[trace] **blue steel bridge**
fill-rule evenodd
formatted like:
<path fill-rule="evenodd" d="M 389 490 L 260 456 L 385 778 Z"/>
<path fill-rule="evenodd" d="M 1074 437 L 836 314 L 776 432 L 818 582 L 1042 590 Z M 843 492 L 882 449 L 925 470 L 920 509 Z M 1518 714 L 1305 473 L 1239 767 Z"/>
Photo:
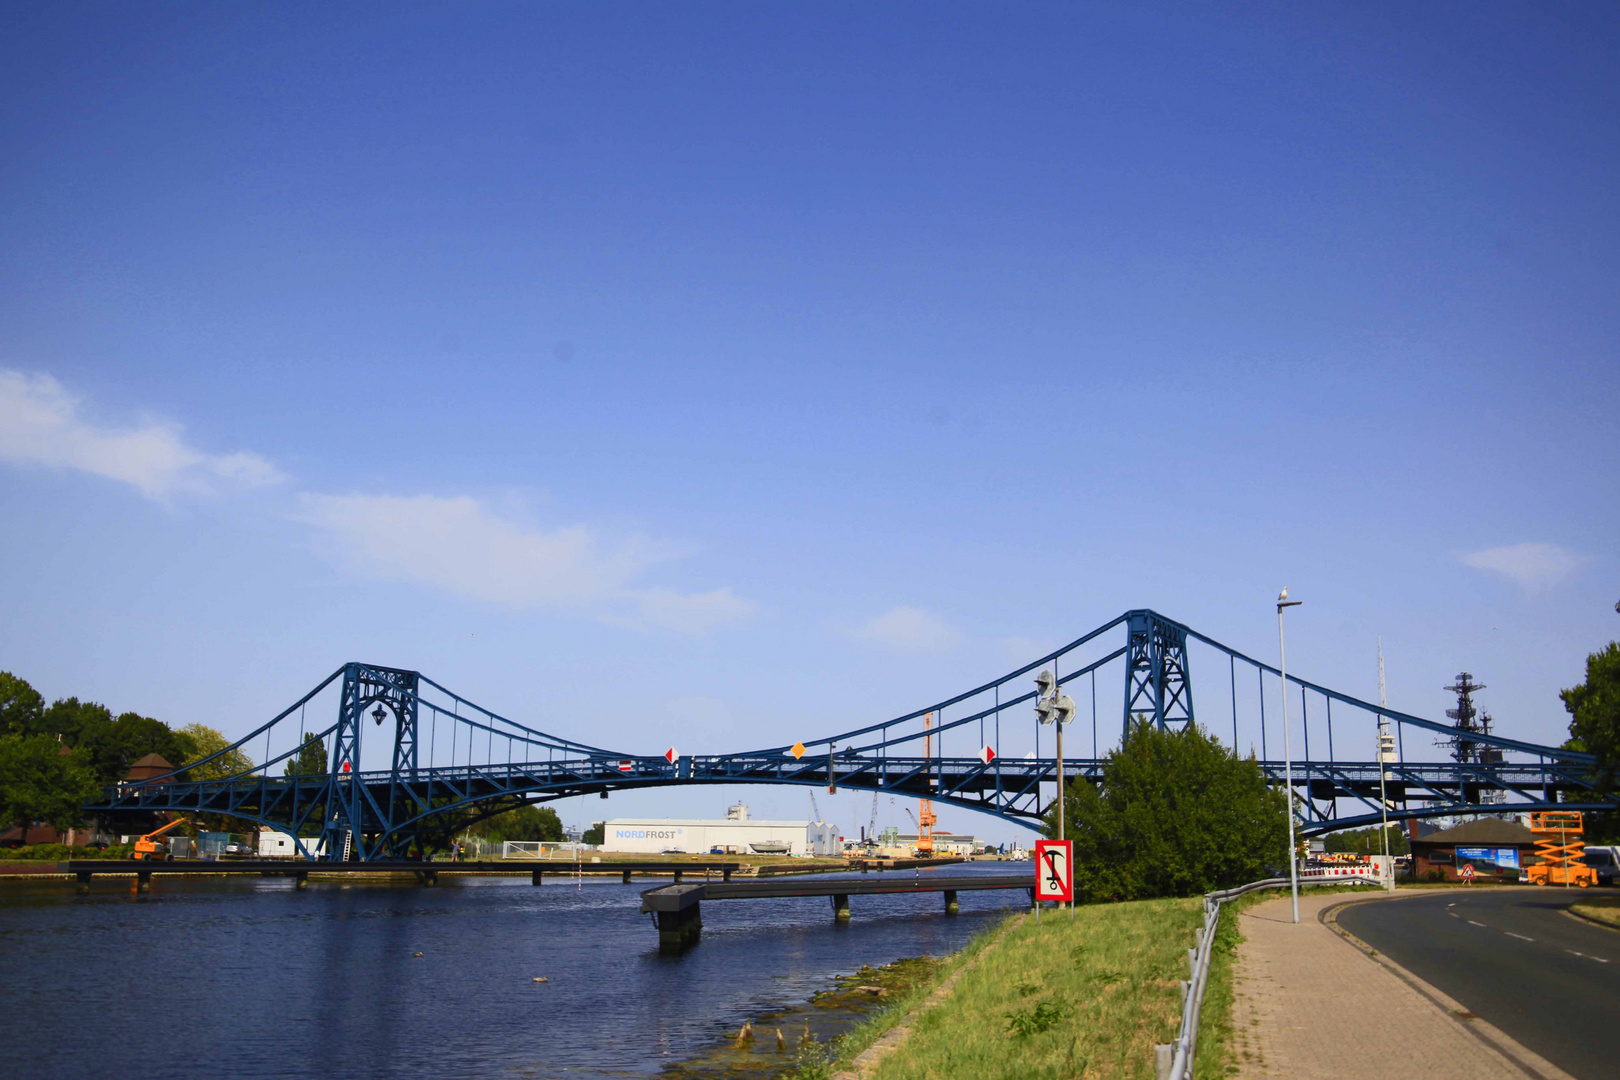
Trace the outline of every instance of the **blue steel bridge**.
<path fill-rule="evenodd" d="M 1375 745 L 1378 717 L 1387 717 L 1396 730 L 1400 761 L 1385 764 L 1382 780 L 1390 820 L 1479 812 L 1612 808 L 1593 791 L 1590 755 L 1494 735 L 1469 736 L 1490 752 L 1437 760 L 1436 743 L 1456 734 L 1452 726 L 1385 708 L 1291 675 L 1283 686 L 1277 669 L 1148 609 L 1126 613 L 1002 677 L 894 718 L 796 744 L 667 760 L 661 747 L 613 750 L 559 737 L 482 708 L 417 672 L 348 662 L 293 704 L 228 749 L 189 767 L 197 771 L 237 750 L 259 765 L 222 779 L 192 780 L 185 771 L 113 787 L 87 810 L 103 813 L 159 811 L 222 814 L 303 837 L 322 836 L 327 859 L 399 859 L 473 821 L 526 803 L 652 787 L 700 784 L 765 784 L 837 787 L 927 799 L 1037 827 L 1057 789 L 1051 732 L 1035 723 L 1033 673 L 1055 667 L 1063 689 L 1081 705 L 1066 733 L 1064 776 L 1097 781 L 1105 754 L 1135 717 L 1174 729 L 1195 721 L 1192 660 L 1198 656 L 1199 726 L 1257 758 L 1272 783 L 1284 785 L 1280 694 L 1289 693 L 1294 756 L 1293 783 L 1306 836 L 1379 822 L 1381 780 Z M 311 737 L 324 746 L 324 769 L 299 774 L 294 763 Z M 335 720 L 310 723 L 309 705 L 335 696 Z"/>

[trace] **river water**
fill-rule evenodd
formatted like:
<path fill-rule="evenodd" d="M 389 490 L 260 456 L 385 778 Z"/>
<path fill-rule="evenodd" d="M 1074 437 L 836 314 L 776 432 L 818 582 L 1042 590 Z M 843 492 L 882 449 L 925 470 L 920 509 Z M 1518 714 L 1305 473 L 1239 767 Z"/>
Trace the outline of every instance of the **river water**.
<path fill-rule="evenodd" d="M 853 921 L 837 925 L 826 897 L 704 903 L 702 942 L 681 956 L 660 955 L 650 917 L 639 914 L 639 892 L 657 882 L 550 878 L 537 889 L 525 877 L 448 879 L 436 887 L 312 883 L 301 893 L 281 879 L 175 879 L 158 876 L 147 895 L 113 878 L 78 896 L 68 885 L 6 883 L 0 889 L 0 1017 L 15 1036 L 7 1068 L 12 1076 L 59 1078 L 309 1077 L 593 1077 L 650 1075 L 673 1062 L 701 1054 L 746 1018 L 807 999 L 841 973 L 910 956 L 950 954 L 1002 912 L 1028 903 L 1022 891 L 962 892 L 959 917 L 944 917 L 941 895 L 851 897 Z M 1020 872 L 1029 864 L 993 863 L 937 868 L 951 874 Z"/>

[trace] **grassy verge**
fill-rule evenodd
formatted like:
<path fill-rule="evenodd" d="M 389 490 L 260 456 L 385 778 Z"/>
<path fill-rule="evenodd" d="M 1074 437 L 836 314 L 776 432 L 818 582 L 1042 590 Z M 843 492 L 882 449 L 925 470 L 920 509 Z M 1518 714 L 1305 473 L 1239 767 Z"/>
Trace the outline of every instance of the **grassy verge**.
<path fill-rule="evenodd" d="M 1173 1039 L 1180 1013 L 1178 982 L 1186 974 L 1186 950 L 1193 942 L 1200 907 L 1194 898 L 1079 907 L 1071 921 L 1067 912 L 1047 911 L 1038 926 L 1031 915 L 1014 916 L 1014 925 L 994 943 L 995 952 L 963 975 L 949 998 L 921 1015 L 903 1049 L 883 1061 L 875 1075 L 882 1080 L 914 1080 L 964 1076 L 1029 1080 L 1086 1077 L 1151 1077 L 1153 1070 L 1153 1044 Z"/>
<path fill-rule="evenodd" d="M 1585 917 L 1620 930 L 1620 900 L 1610 899 L 1595 899 L 1588 901 L 1582 901 L 1572 905 L 1571 910 Z"/>
<path fill-rule="evenodd" d="M 943 982 L 977 957 L 1007 925 L 1001 922 L 973 937 L 964 948 L 936 965 L 931 977 L 918 981 L 892 1000 L 886 1007 L 874 1013 L 829 1045 L 805 1048 L 799 1055 L 795 1076 L 800 1080 L 825 1080 L 844 1067 L 911 1014 Z"/>

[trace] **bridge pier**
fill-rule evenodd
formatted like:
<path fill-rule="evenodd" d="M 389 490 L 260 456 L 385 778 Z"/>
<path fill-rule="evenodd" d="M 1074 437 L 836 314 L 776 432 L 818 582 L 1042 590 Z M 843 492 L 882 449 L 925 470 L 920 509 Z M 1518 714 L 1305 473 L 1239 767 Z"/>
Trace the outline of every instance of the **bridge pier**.
<path fill-rule="evenodd" d="M 531 876 L 531 884 L 534 886 L 538 886 L 542 885 L 542 871 L 539 869 L 533 869 Z"/>
<path fill-rule="evenodd" d="M 92 877 L 92 872 L 84 871 L 79 871 L 76 875 L 76 891 L 80 893 L 89 893 Z"/>
<path fill-rule="evenodd" d="M 654 921 L 659 933 L 660 951 L 681 951 L 696 943 L 701 936 L 701 903 L 693 903 L 677 910 L 659 911 L 654 913 Z"/>
<path fill-rule="evenodd" d="M 418 882 L 425 887 L 437 886 L 438 878 L 438 871 L 434 870 L 419 870 L 415 872 Z"/>
<path fill-rule="evenodd" d="M 146 893 L 150 891 L 151 881 L 151 871 L 143 869 L 137 871 L 136 878 L 136 891 L 139 893 Z"/>
<path fill-rule="evenodd" d="M 622 878 L 624 884 L 631 884 L 632 876 L 632 872 L 628 870 L 624 870 Z"/>
<path fill-rule="evenodd" d="M 302 892 L 308 888 L 308 871 L 300 871 L 295 874 L 295 889 Z"/>
<path fill-rule="evenodd" d="M 851 914 L 848 894 L 834 894 L 832 898 L 832 906 L 834 910 L 836 922 L 848 922 L 851 918 Z"/>
<path fill-rule="evenodd" d="M 959 913 L 959 907 L 957 890 L 945 890 L 943 894 L 945 911 L 946 915 L 955 915 Z"/>

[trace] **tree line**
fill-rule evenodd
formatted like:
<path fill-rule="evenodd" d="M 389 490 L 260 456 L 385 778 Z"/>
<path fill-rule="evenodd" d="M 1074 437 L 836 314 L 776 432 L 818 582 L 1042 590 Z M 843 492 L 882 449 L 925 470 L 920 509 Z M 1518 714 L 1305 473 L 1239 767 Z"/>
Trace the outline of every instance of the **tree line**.
<path fill-rule="evenodd" d="M 47 823 L 61 830 L 85 822 L 81 806 L 126 776 L 132 763 L 153 752 L 177 767 L 195 762 L 226 748 L 230 743 L 221 732 L 197 722 L 175 729 L 156 719 L 131 711 L 115 715 L 106 705 L 69 696 L 46 705 L 44 697 L 22 678 L 0 670 L 0 828 Z M 215 779 L 252 769 L 253 761 L 237 750 L 195 769 L 195 779 Z"/>

